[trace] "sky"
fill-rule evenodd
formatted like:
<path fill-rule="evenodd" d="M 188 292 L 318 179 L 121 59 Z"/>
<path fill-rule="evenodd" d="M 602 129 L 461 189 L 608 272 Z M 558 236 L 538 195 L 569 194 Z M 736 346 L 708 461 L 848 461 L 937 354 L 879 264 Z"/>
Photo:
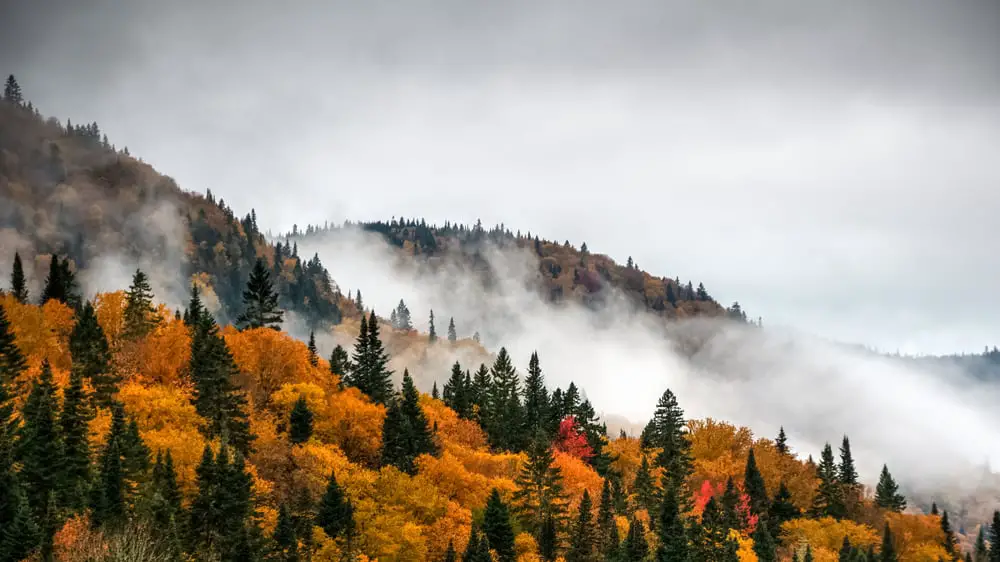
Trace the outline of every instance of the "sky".
<path fill-rule="evenodd" d="M 191 190 L 211 189 L 241 214 L 255 207 L 261 226 L 279 231 L 313 222 L 420 216 L 432 222 L 498 223 L 626 259 L 655 274 L 700 282 L 724 305 L 736 301 L 768 325 L 795 328 L 827 338 L 911 353 L 975 351 L 1000 342 L 1000 260 L 993 249 L 1000 227 L 1000 4 L 994 0 L 823 1 L 581 0 L 430 0 L 343 2 L 241 2 L 239 11 L 214 1 L 136 2 L 38 0 L 3 3 L 0 21 L 0 73 L 15 73 L 26 95 L 47 115 L 100 124 L 109 137 Z"/>

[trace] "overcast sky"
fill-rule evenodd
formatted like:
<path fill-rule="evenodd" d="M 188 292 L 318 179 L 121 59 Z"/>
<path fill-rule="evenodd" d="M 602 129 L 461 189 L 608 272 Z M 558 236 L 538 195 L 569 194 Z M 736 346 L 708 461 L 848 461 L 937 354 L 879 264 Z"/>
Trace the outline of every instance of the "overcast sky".
<path fill-rule="evenodd" d="M 255 206 L 262 225 L 276 230 L 326 220 L 424 216 L 428 221 L 499 222 L 624 259 L 629 255 L 654 274 L 700 281 L 726 305 L 736 299 L 754 316 L 831 338 L 907 352 L 977 351 L 1000 340 L 1000 63 L 1000 3 L 995 0 L 795 0 L 572 0 L 428 0 L 341 2 L 241 2 L 238 13 L 218 2 L 25 1 L 5 2 L 0 21 L 0 72 L 17 74 L 25 94 L 47 114 L 99 123 L 110 137 L 193 191 L 211 188 L 242 214 Z"/>

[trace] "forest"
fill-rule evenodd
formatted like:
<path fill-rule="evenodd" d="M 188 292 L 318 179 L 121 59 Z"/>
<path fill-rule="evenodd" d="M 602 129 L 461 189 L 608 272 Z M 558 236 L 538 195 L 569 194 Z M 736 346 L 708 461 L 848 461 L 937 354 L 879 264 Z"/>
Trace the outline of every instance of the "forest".
<path fill-rule="evenodd" d="M 0 106 L 0 196 L 0 236 L 14 251 L 0 303 L 0 560 L 136 560 L 677 561 L 1000 561 L 1000 511 L 974 528 L 956 529 L 947 511 L 910 504 L 886 465 L 871 488 L 858 473 L 848 436 L 834 435 L 821 451 L 793 451 L 783 430 L 770 438 L 721 420 L 687 418 L 681 397 L 664 387 L 642 432 L 610 434 L 581 387 L 549 388 L 543 356 L 511 357 L 503 346 L 480 361 L 462 359 L 421 389 L 407 370 L 407 350 L 390 346 L 399 331 L 426 350 L 453 356 L 475 344 L 448 322 L 445 336 L 414 331 L 405 302 L 383 317 L 364 304 L 360 290 L 343 296 L 318 258 L 300 259 L 296 237 L 323 235 L 331 229 L 311 227 L 273 241 L 258 229 L 255 211 L 240 219 L 221 199 L 187 192 L 102 136 L 96 123 L 81 126 L 43 119 L 10 76 Z M 447 245 L 466 246 L 471 261 L 483 236 L 534 248 L 551 298 L 596 303 L 603 291 L 622 290 L 643 309 L 670 319 L 696 314 L 748 321 L 737 304 L 723 309 L 700 284 L 649 275 L 630 262 L 621 267 L 605 256 L 497 227 L 428 227 L 423 221 L 395 219 L 361 226 L 391 239 L 406 254 L 431 257 Z M 85 293 L 82 275 L 108 248 L 149 261 L 116 290 Z M 176 240 L 148 237 L 135 218 L 166 202 L 165 216 L 180 225 Z M 154 293 L 155 261 L 176 262 L 181 274 L 184 299 Z M 302 341 L 281 328 L 292 312 L 306 317 L 310 335 Z M 315 335 L 334 329 L 349 332 L 350 344 L 320 349 Z"/>

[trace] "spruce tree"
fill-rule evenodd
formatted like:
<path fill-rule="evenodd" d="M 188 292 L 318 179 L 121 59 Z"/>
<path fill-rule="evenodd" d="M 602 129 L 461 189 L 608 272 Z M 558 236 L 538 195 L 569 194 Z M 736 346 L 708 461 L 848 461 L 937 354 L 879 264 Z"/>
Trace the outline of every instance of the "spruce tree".
<path fill-rule="evenodd" d="M 63 445 L 58 425 L 57 417 L 59 410 L 51 367 L 46 358 L 42 364 L 40 376 L 33 383 L 22 412 L 23 424 L 20 429 L 17 445 L 17 452 L 21 467 L 19 478 L 25 489 L 29 503 L 39 518 L 44 514 L 50 497 L 54 497 L 60 490 L 64 467 Z"/>
<path fill-rule="evenodd" d="M 660 506 L 656 528 L 659 539 L 659 544 L 656 554 L 656 562 L 672 562 L 676 561 L 687 562 L 689 555 L 688 541 L 684 523 L 681 517 L 680 508 L 676 489 L 671 486 L 665 490 L 663 500 Z"/>
<path fill-rule="evenodd" d="M 847 535 L 845 535 L 843 539 L 841 547 L 838 554 L 838 562 L 852 562 L 854 559 L 855 550 L 852 545 Z"/>
<path fill-rule="evenodd" d="M 392 396 L 391 372 L 387 367 L 389 357 L 385 352 L 379 335 L 377 318 L 373 310 L 367 320 L 362 320 L 362 330 L 358 338 L 352 359 L 353 368 L 349 384 L 356 387 L 374 401 L 379 404 L 386 404 Z"/>
<path fill-rule="evenodd" d="M 153 468 L 148 501 L 151 520 L 161 529 L 171 529 L 175 531 L 182 514 L 182 497 L 173 463 L 171 451 L 167 449 L 166 454 L 157 453 L 157 457 Z"/>
<path fill-rule="evenodd" d="M 35 521 L 24 490 L 14 485 L 9 488 L 0 490 L 0 513 L 3 517 L 4 524 L 0 531 L 0 561 L 7 562 L 15 562 L 26 559 L 36 548 L 41 538 L 42 533 Z M 0 486 L 5 486 L 6 482 L 0 481 Z"/>
<path fill-rule="evenodd" d="M 97 406 L 109 407 L 120 383 L 120 377 L 112 370 L 110 348 L 104 332 L 97 318 L 95 308 L 89 300 L 83 307 L 70 335 L 69 344 L 72 360 L 72 371 L 77 372 L 84 378 L 89 380 L 94 389 L 93 401 Z"/>
<path fill-rule="evenodd" d="M 776 493 L 770 505 L 768 513 L 768 519 L 773 532 L 777 533 L 783 523 L 796 518 L 800 517 L 800 510 L 792 501 L 792 497 L 785 481 L 782 480 Z"/>
<path fill-rule="evenodd" d="M 429 320 L 429 333 L 428 338 L 430 343 L 433 343 L 437 341 L 437 336 L 435 327 L 434 322 L 434 315 L 433 310 L 431 310 Z"/>
<path fill-rule="evenodd" d="M 416 474 L 415 458 L 422 454 L 437 454 L 437 447 L 426 418 L 419 404 L 419 395 L 408 372 L 404 370 L 401 396 L 390 403 L 383 425 L 383 444 L 381 454 L 383 465 L 393 465 L 405 473 Z"/>
<path fill-rule="evenodd" d="M 546 430 L 549 426 L 549 399 L 545 384 L 544 377 L 540 367 L 537 351 L 532 353 L 529 363 L 528 372 L 524 382 L 524 421 L 525 430 L 533 434 L 540 430 Z"/>
<path fill-rule="evenodd" d="M 276 525 L 271 538 L 273 543 L 272 560 L 283 562 L 295 562 L 299 561 L 298 543 L 296 529 L 290 513 L 286 505 L 283 502 L 279 507 Z"/>
<path fill-rule="evenodd" d="M 845 434 L 840 449 L 840 463 L 838 466 L 838 474 L 839 482 L 845 486 L 857 486 L 858 482 L 858 477 L 850 447 L 850 443 L 848 438 Z"/>
<path fill-rule="evenodd" d="M 348 538 L 353 534 L 354 526 L 353 506 L 336 480 L 335 474 L 331 472 L 325 492 L 318 507 L 314 524 L 321 527 L 330 538 Z"/>
<path fill-rule="evenodd" d="M 452 367 L 449 379 L 445 384 L 443 390 L 443 398 L 446 405 L 457 413 L 459 417 L 466 419 L 471 418 L 470 390 L 465 383 L 465 375 L 462 370 L 460 364 L 456 361 Z"/>
<path fill-rule="evenodd" d="M 268 327 L 279 331 L 283 318 L 283 312 L 278 305 L 278 296 L 272 285 L 269 272 L 262 259 L 258 258 L 250 275 L 246 288 L 243 293 L 244 312 L 237 318 L 237 324 L 243 329 L 251 329 Z"/>
<path fill-rule="evenodd" d="M 812 514 L 817 517 L 831 516 L 839 520 L 846 515 L 843 497 L 843 490 L 840 485 L 838 468 L 835 462 L 831 446 L 827 443 L 824 448 L 821 457 L 821 461 L 817 471 L 820 482 L 812 505 Z"/>
<path fill-rule="evenodd" d="M 524 412 L 520 399 L 519 379 L 505 348 L 501 347 L 490 373 L 492 381 L 487 400 L 487 413 L 485 427 L 492 446 L 501 450 L 518 451 L 522 450 L 526 444 L 525 436 L 530 434 L 525 432 L 525 419 Z"/>
<path fill-rule="evenodd" d="M 56 254 L 51 254 L 50 258 L 48 275 L 45 280 L 43 291 L 40 300 L 40 304 L 44 304 L 50 300 L 57 300 L 61 302 L 67 302 L 67 289 L 64 281 L 62 277 L 63 270 L 60 260 Z"/>
<path fill-rule="evenodd" d="M 880 555 L 879 562 L 898 562 L 899 559 L 895 549 L 894 540 L 889 524 L 885 522 L 882 544 Z"/>
<path fill-rule="evenodd" d="M 789 450 L 787 443 L 787 438 L 783 426 L 781 426 L 777 437 L 775 441 L 776 448 L 780 454 L 787 454 Z"/>
<path fill-rule="evenodd" d="M 19 253 L 15 251 L 11 276 L 11 295 L 19 302 L 23 304 L 27 303 L 29 299 L 26 278 L 24 273 L 23 266 Z"/>
<path fill-rule="evenodd" d="M 743 489 L 749 499 L 749 505 L 751 514 L 761 517 L 766 516 L 769 506 L 768 496 L 764 480 L 757 466 L 753 447 L 749 451 L 744 476 L 744 484 Z"/>
<path fill-rule="evenodd" d="M 640 465 L 633 483 L 633 490 L 636 500 L 635 510 L 645 509 L 651 516 L 656 514 L 655 508 L 658 502 L 658 491 L 653 481 L 647 457 L 643 454 Z"/>
<path fill-rule="evenodd" d="M 599 553 L 606 559 L 611 558 L 617 551 L 619 544 L 617 530 L 615 519 L 615 509 L 611 484 L 608 478 L 603 479 L 602 491 L 598 513 L 597 522 L 599 538 Z"/>
<path fill-rule="evenodd" d="M 289 425 L 289 439 L 292 444 L 299 444 L 307 442 L 313 433 L 313 421 L 314 417 L 306 401 L 304 396 L 300 395 L 291 411 Z"/>
<path fill-rule="evenodd" d="M 759 562 L 774 562 L 778 561 L 775 541 L 770 531 L 766 520 L 760 520 L 752 533 L 753 545 L 753 549 L 757 557 Z"/>
<path fill-rule="evenodd" d="M 543 523 L 550 517 L 556 526 L 560 526 L 565 513 L 566 505 L 564 496 L 561 471 L 554 463 L 554 458 L 547 437 L 539 432 L 527 450 L 527 459 L 514 481 L 517 487 L 513 497 L 515 510 L 524 530 L 538 537 Z"/>
<path fill-rule="evenodd" d="M 314 331 L 310 331 L 309 339 L 307 344 L 308 358 L 310 364 L 314 367 L 318 366 L 318 352 L 315 339 L 315 335 Z"/>
<path fill-rule="evenodd" d="M 636 519 L 631 519 L 627 535 L 622 545 L 623 562 L 644 562 L 649 552 L 649 547 L 645 537 L 645 528 L 642 522 Z"/>
<path fill-rule="evenodd" d="M 83 376 L 79 370 L 73 369 L 71 373 L 68 387 L 64 390 L 63 405 L 59 420 L 59 424 L 62 435 L 64 448 L 64 466 L 60 504 L 72 512 L 78 512 L 86 506 L 88 485 L 90 481 L 90 455 L 88 423 L 92 416 L 88 405 L 89 399 L 83 387 Z"/>
<path fill-rule="evenodd" d="M 974 558 L 975 562 L 989 562 L 988 555 L 989 557 L 989 551 L 986 543 L 985 534 L 986 524 L 980 524 L 974 549 Z"/>
<path fill-rule="evenodd" d="M 943 536 L 942 546 L 953 560 L 957 554 L 960 554 L 957 538 L 951 526 L 947 510 L 942 513 L 940 524 Z"/>
<path fill-rule="evenodd" d="M 687 494 L 686 481 L 692 470 L 692 460 L 683 411 L 678 404 L 675 396 L 672 391 L 667 389 L 659 400 L 652 420 L 653 428 L 650 438 L 653 446 L 662 448 L 656 459 L 656 465 L 664 469 L 665 473 L 665 480 L 664 485 L 674 486 L 678 491 L 679 497 L 686 498 Z"/>
<path fill-rule="evenodd" d="M 487 502 L 483 518 L 483 531 L 491 549 L 495 550 L 501 562 L 513 562 L 516 557 L 514 547 L 514 533 L 508 506 L 503 502 L 497 489 L 493 488 Z"/>
<path fill-rule="evenodd" d="M 732 477 L 728 477 L 725 489 L 720 502 L 722 513 L 722 517 L 727 529 L 733 529 L 742 532 L 746 529 L 748 522 L 745 515 L 740 508 L 740 492 L 736 487 Z"/>
<path fill-rule="evenodd" d="M 331 375 L 332 373 L 341 377 L 341 382 L 343 382 L 343 378 L 350 372 L 350 360 L 346 351 L 339 343 L 334 349 L 331 354 L 329 362 Z"/>
<path fill-rule="evenodd" d="M 585 488 L 578 509 L 578 514 L 571 531 L 570 547 L 566 557 L 567 562 L 596 562 L 600 560 L 600 543 L 599 530 L 593 521 L 592 502 L 588 492 Z"/>
<path fill-rule="evenodd" d="M 13 407 L 11 401 L 17 392 L 18 379 L 27 368 L 27 361 L 15 341 L 15 337 L 4 306 L 0 305 L 0 437 L 6 432 L 13 439 L 12 433 L 16 422 L 12 419 Z"/>
<path fill-rule="evenodd" d="M 3 100 L 18 106 L 23 104 L 23 98 L 21 89 L 14 75 L 10 74 L 5 83 Z"/>
<path fill-rule="evenodd" d="M 432 387 L 431 397 L 436 400 L 438 400 L 441 398 L 436 381 L 434 381 Z"/>
<path fill-rule="evenodd" d="M 455 342 L 457 339 L 457 334 L 453 317 L 449 320 L 448 332 L 447 337 L 450 342 Z"/>
<path fill-rule="evenodd" d="M 130 340 L 138 339 L 147 336 L 155 327 L 158 320 L 156 309 L 153 305 L 153 293 L 146 274 L 139 269 L 135 270 L 130 288 L 126 292 L 126 302 L 123 317 L 124 323 L 122 333 L 123 337 Z"/>
<path fill-rule="evenodd" d="M 196 327 L 200 325 L 204 317 L 209 315 L 203 304 L 200 297 L 200 292 L 197 285 L 192 284 L 190 294 L 189 305 L 185 311 L 184 316 L 184 322 L 189 327 Z"/>
<path fill-rule="evenodd" d="M 470 400 L 473 412 L 473 418 L 482 425 L 487 424 L 489 413 L 489 396 L 491 391 L 492 383 L 490 372 L 486 365 L 482 363 L 479 368 L 473 376 L 469 392 Z"/>
<path fill-rule="evenodd" d="M 903 495 L 898 492 L 898 486 L 888 470 L 886 465 L 883 466 L 879 481 L 876 487 L 875 502 L 878 507 L 895 512 L 902 512 L 906 507 L 906 501 Z"/>
<path fill-rule="evenodd" d="M 554 515 L 545 515 L 538 532 L 537 539 L 539 554 L 542 559 L 547 562 L 553 562 L 557 560 L 559 552 L 559 531 L 560 523 Z"/>
<path fill-rule="evenodd" d="M 992 519 L 989 529 L 989 539 L 990 545 L 988 562 L 1000 562 L 1000 510 L 995 510 Z"/>
<path fill-rule="evenodd" d="M 109 434 L 99 460 L 98 469 L 98 475 L 90 494 L 90 520 L 95 527 L 106 526 L 118 526 L 124 522 L 126 515 L 126 487 L 120 442 L 113 434 Z"/>

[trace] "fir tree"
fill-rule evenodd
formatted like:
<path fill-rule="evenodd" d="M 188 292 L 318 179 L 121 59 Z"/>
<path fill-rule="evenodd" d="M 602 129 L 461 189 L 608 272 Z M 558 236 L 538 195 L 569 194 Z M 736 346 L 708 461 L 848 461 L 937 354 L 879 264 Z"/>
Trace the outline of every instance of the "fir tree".
<path fill-rule="evenodd" d="M 753 544 L 753 549 L 758 558 L 759 562 L 774 562 L 778 561 L 775 541 L 768 527 L 766 519 L 759 521 L 752 534 Z"/>
<path fill-rule="evenodd" d="M 722 517 L 726 528 L 730 529 L 734 529 L 741 532 L 745 531 L 748 523 L 745 514 L 740 508 L 740 492 L 736 487 L 732 477 L 728 477 L 726 487 L 721 498 Z"/>
<path fill-rule="evenodd" d="M 558 559 L 559 547 L 559 528 L 560 524 L 555 516 L 550 514 L 545 516 L 541 524 L 537 539 L 539 554 L 542 559 L 547 562 L 553 562 Z"/>
<path fill-rule="evenodd" d="M 525 430 L 533 434 L 540 430 L 546 430 L 549 423 L 549 399 L 539 361 L 537 352 L 533 352 L 529 361 L 528 374 L 524 382 L 524 408 Z"/>
<path fill-rule="evenodd" d="M 185 324 L 190 327 L 196 327 L 200 325 L 202 321 L 208 314 L 200 298 L 200 292 L 196 284 L 192 284 L 190 294 L 189 307 L 185 310 L 184 319 Z"/>
<path fill-rule="evenodd" d="M 468 541 L 467 546 L 462 558 L 462 562 L 490 562 L 492 559 L 490 552 L 490 546 L 488 540 L 480 531 L 474 523 L 470 532 L 470 537 Z"/>
<path fill-rule="evenodd" d="M 29 503 L 35 511 L 36 517 L 42 517 L 46 509 L 50 496 L 54 496 L 60 489 L 64 467 L 63 445 L 57 421 L 58 405 L 51 367 L 47 359 L 42 362 L 41 375 L 33 383 L 22 413 L 23 424 L 20 429 L 18 444 L 18 455 L 21 465 L 19 478 L 25 489 Z"/>
<path fill-rule="evenodd" d="M 409 310 L 402 298 L 394 311 L 396 320 L 392 324 L 395 329 L 404 330 L 408 331 L 413 329 Z"/>
<path fill-rule="evenodd" d="M 457 339 L 457 334 L 453 316 L 449 321 L 448 332 L 447 337 L 450 342 L 455 342 Z"/>
<path fill-rule="evenodd" d="M 319 360 L 314 331 L 310 331 L 309 339 L 307 344 L 308 356 L 309 363 L 314 367 L 318 366 L 318 360 Z"/>
<path fill-rule="evenodd" d="M 10 401 L 17 392 L 18 379 L 27 368 L 27 361 L 17 345 L 13 331 L 7 316 L 6 310 L 0 303 L 0 439 L 6 433 L 12 440 L 15 422 L 12 418 L 13 406 Z"/>
<path fill-rule="evenodd" d="M 787 443 L 787 438 L 783 426 L 779 428 L 779 432 L 777 437 L 775 441 L 776 448 L 780 454 L 788 454 L 789 450 Z"/>
<path fill-rule="evenodd" d="M 627 535 L 622 544 L 623 562 L 644 562 L 649 552 L 649 547 L 645 537 L 645 528 L 642 522 L 636 519 L 631 519 Z"/>
<path fill-rule="evenodd" d="M 69 293 L 68 280 L 63 277 L 68 268 L 64 268 L 60 260 L 57 255 L 52 254 L 50 258 L 49 270 L 40 300 L 40 304 L 44 304 L 50 300 L 57 300 L 66 304 L 69 299 Z"/>
<path fill-rule="evenodd" d="M 898 562 L 899 559 L 895 549 L 893 536 L 888 522 L 885 522 L 882 544 L 880 555 L 879 562 Z"/>
<path fill-rule="evenodd" d="M 942 545 L 951 558 L 955 560 L 956 554 L 960 554 L 960 553 L 956 536 L 951 526 L 947 511 L 943 511 L 940 523 L 943 535 L 943 540 Z"/>
<path fill-rule="evenodd" d="M 153 293 L 145 273 L 137 269 L 133 276 L 132 283 L 126 294 L 126 302 L 123 315 L 124 323 L 122 334 L 124 338 L 132 340 L 144 337 L 154 329 L 158 321 L 156 309 L 153 305 Z"/>
<path fill-rule="evenodd" d="M 1000 510 L 994 511 L 991 524 L 989 528 L 989 539 L 990 545 L 988 562 L 1000 562 Z"/>
<path fill-rule="evenodd" d="M 977 536 L 974 549 L 974 558 L 975 562 L 989 562 L 989 552 L 985 538 L 985 530 L 987 526 L 986 524 L 981 524 Z"/>
<path fill-rule="evenodd" d="M 22 105 L 23 101 L 22 91 L 14 75 L 10 74 L 5 83 L 4 94 L 3 99 L 8 102 L 18 106 Z"/>
<path fill-rule="evenodd" d="M 838 466 L 838 478 L 840 483 L 845 486 L 858 486 L 858 474 L 855 467 L 848 437 L 845 434 L 840 449 L 840 463 Z"/>
<path fill-rule="evenodd" d="M 408 372 L 404 370 L 401 396 L 390 403 L 383 425 L 383 445 L 381 453 L 383 465 L 394 465 L 404 472 L 411 474 L 416 473 L 415 458 L 422 454 L 437 454 L 437 446 L 426 418 L 419 404 L 419 395 Z"/>
<path fill-rule="evenodd" d="M 599 552 L 606 559 L 611 558 L 617 552 L 619 539 L 615 519 L 615 509 L 611 483 L 608 478 L 604 478 L 603 483 L 597 520 L 598 532 L 600 541 L 599 546 Z"/>
<path fill-rule="evenodd" d="M 182 497 L 173 463 L 171 451 L 167 449 L 165 456 L 158 452 L 152 473 L 148 502 L 151 519 L 160 529 L 170 529 L 176 532 L 176 528 L 182 513 Z"/>
<path fill-rule="evenodd" d="M 278 515 L 276 525 L 271 538 L 274 546 L 271 559 L 283 562 L 297 562 L 299 559 L 297 535 L 294 523 L 288 509 L 283 502 L 279 507 Z"/>
<path fill-rule="evenodd" d="M 11 276 L 11 294 L 19 303 L 26 304 L 29 299 L 26 278 L 23 269 L 23 265 L 19 253 L 15 251 Z"/>
<path fill-rule="evenodd" d="M 689 556 L 688 541 L 684 524 L 681 518 L 679 503 L 676 488 L 668 487 L 665 491 L 660 507 L 656 529 L 659 540 L 659 546 L 656 553 L 656 562 L 672 562 L 677 561 L 686 562 Z"/>
<path fill-rule="evenodd" d="M 94 389 L 94 403 L 105 408 L 111 405 L 113 396 L 117 393 L 120 377 L 111 369 L 111 353 L 107 338 L 97 318 L 93 304 L 88 301 L 84 306 L 70 335 L 69 344 L 72 360 L 72 371 L 77 372 L 84 378 L 89 379 Z"/>
<path fill-rule="evenodd" d="M 474 411 L 473 418 L 482 425 L 487 424 L 489 413 L 489 396 L 492 385 L 491 375 L 489 369 L 482 363 L 473 377 L 469 393 L 471 407 Z"/>
<path fill-rule="evenodd" d="M 800 510 L 792 501 L 791 493 L 787 487 L 786 482 L 782 480 L 776 493 L 770 505 L 768 513 L 768 518 L 771 527 L 776 534 L 784 522 L 800 517 Z"/>
<path fill-rule="evenodd" d="M 496 551 L 501 562 L 512 562 L 516 559 L 514 547 L 514 533 L 508 508 L 501 498 L 498 490 L 494 487 L 486 503 L 483 521 L 483 531 L 488 541 L 490 548 Z"/>
<path fill-rule="evenodd" d="M 692 470 L 692 460 L 683 411 L 678 404 L 675 395 L 668 388 L 661 397 L 658 403 L 652 420 L 653 428 L 651 439 L 654 446 L 663 448 L 656 458 L 656 465 L 664 469 L 665 473 L 665 486 L 674 486 L 678 491 L 679 497 L 687 497 L 686 481 Z"/>
<path fill-rule="evenodd" d="M 283 311 L 278 308 L 278 295 L 274 290 L 270 278 L 270 274 L 262 259 L 258 258 L 248 280 L 247 286 L 243 293 L 244 311 L 236 321 L 244 329 L 250 329 L 266 327 L 279 330 L 283 319 Z"/>
<path fill-rule="evenodd" d="M 126 485 L 120 445 L 120 436 L 109 433 L 99 461 L 98 475 L 90 495 L 90 507 L 91 521 L 94 526 L 117 526 L 124 522 L 126 514 Z"/>
<path fill-rule="evenodd" d="M 898 492 L 898 486 L 888 470 L 884 464 L 879 481 L 876 487 L 875 502 L 878 507 L 896 512 L 902 512 L 906 507 L 906 501 L 903 495 Z"/>
<path fill-rule="evenodd" d="M 27 559 L 30 553 L 35 550 L 41 538 L 41 531 L 36 523 L 24 491 L 15 485 L 5 490 L 0 490 L 0 495 L 4 492 L 9 492 L 9 497 L 0 496 L 0 508 L 2 512 L 4 524 L 0 531 L 0 561 L 7 562 L 15 562 Z M 5 503 L 1 500 L 10 500 Z M 1 487 L 6 483 L 0 483 Z"/>
<path fill-rule="evenodd" d="M 323 529 L 326 534 L 332 538 L 340 537 L 349 539 L 354 531 L 354 514 L 353 506 L 336 480 L 335 474 L 331 472 L 325 492 L 320 502 L 315 519 L 315 524 Z"/>
<path fill-rule="evenodd" d="M 593 520 L 592 503 L 589 493 L 585 488 L 580 502 L 576 520 L 573 525 L 571 532 L 570 547 L 566 557 L 567 562 L 596 562 L 601 559 L 599 550 L 600 546 L 599 531 Z"/>
<path fill-rule="evenodd" d="M 433 310 L 431 310 L 429 320 L 429 333 L 428 338 L 430 343 L 433 343 L 437 341 L 437 336 L 435 327 L 434 322 L 434 315 Z"/>
<path fill-rule="evenodd" d="M 340 376 L 343 383 L 343 377 L 350 372 L 350 362 L 349 357 L 346 351 L 339 343 L 332 352 L 329 362 L 331 374 L 334 374 Z"/>
<path fill-rule="evenodd" d="M 555 464 L 548 440 L 544 434 L 537 434 L 527 451 L 527 458 L 515 480 L 517 488 L 513 496 L 514 505 L 523 529 L 538 537 L 543 523 L 550 517 L 556 526 L 560 526 L 565 513 L 566 505 L 564 497 L 561 471 Z"/>
<path fill-rule="evenodd" d="M 807 544 L 805 554 L 803 558 L 803 562 L 813 562 L 814 560 L 813 554 L 812 552 L 811 545 Z"/>
<path fill-rule="evenodd" d="M 754 451 L 751 447 L 748 454 L 748 457 L 745 469 L 743 490 L 748 495 L 750 511 L 753 515 L 766 516 L 769 505 L 768 496 L 765 483 L 756 463 Z"/>
<path fill-rule="evenodd" d="M 525 417 L 520 399 L 519 380 L 506 349 L 501 348 L 490 372 L 492 383 L 487 399 L 487 412 L 485 427 L 491 444 L 498 449 L 514 451 L 519 451 L 524 448 L 526 432 L 524 427 Z"/>
<path fill-rule="evenodd" d="M 436 380 L 434 381 L 432 385 L 432 389 L 431 396 L 433 399 L 438 400 L 441 398 L 440 395 Z"/>
<path fill-rule="evenodd" d="M 449 379 L 445 384 L 443 390 L 443 398 L 446 405 L 457 413 L 459 417 L 466 419 L 471 417 L 470 391 L 465 382 L 465 375 L 462 370 L 460 364 L 456 361 L 452 367 Z"/>
<path fill-rule="evenodd" d="M 842 543 L 842 545 L 838 554 L 838 562 L 852 562 L 854 559 L 855 551 L 848 537 L 845 533 Z"/>
<path fill-rule="evenodd" d="M 60 504 L 73 512 L 78 512 L 86 505 L 88 484 L 90 480 L 90 455 L 88 422 L 92 418 L 88 406 L 88 397 L 83 387 L 83 377 L 79 370 L 72 370 L 70 377 L 69 386 L 64 390 L 63 407 L 59 420 L 59 424 L 63 439 L 64 453 L 64 466 Z"/>
<path fill-rule="evenodd" d="M 636 474 L 633 485 L 633 492 L 636 498 L 636 510 L 644 509 L 650 514 L 655 514 L 658 503 L 658 491 L 653 481 L 647 457 L 643 454 L 640 466 Z M 666 487 L 672 487 L 669 483 Z"/>
<path fill-rule="evenodd" d="M 839 520 L 845 516 L 842 488 L 839 481 L 839 473 L 834 458 L 831 446 L 827 443 L 824 448 L 821 457 L 821 461 L 817 471 L 820 482 L 813 502 L 812 511 L 813 515 L 817 517 L 831 516 Z"/>
<path fill-rule="evenodd" d="M 299 444 L 307 442 L 311 436 L 313 431 L 313 421 L 314 417 L 306 401 L 304 396 L 300 395 L 293 408 L 290 415 L 289 428 L 289 439 L 292 444 Z"/>
<path fill-rule="evenodd" d="M 357 341 L 352 359 L 352 372 L 348 384 L 356 387 L 375 402 L 381 404 L 386 404 L 392 396 L 391 370 L 386 369 L 389 359 L 384 350 L 383 345 L 379 337 L 377 318 L 373 310 L 367 320 L 363 318 L 361 326 L 362 330 Z"/>

